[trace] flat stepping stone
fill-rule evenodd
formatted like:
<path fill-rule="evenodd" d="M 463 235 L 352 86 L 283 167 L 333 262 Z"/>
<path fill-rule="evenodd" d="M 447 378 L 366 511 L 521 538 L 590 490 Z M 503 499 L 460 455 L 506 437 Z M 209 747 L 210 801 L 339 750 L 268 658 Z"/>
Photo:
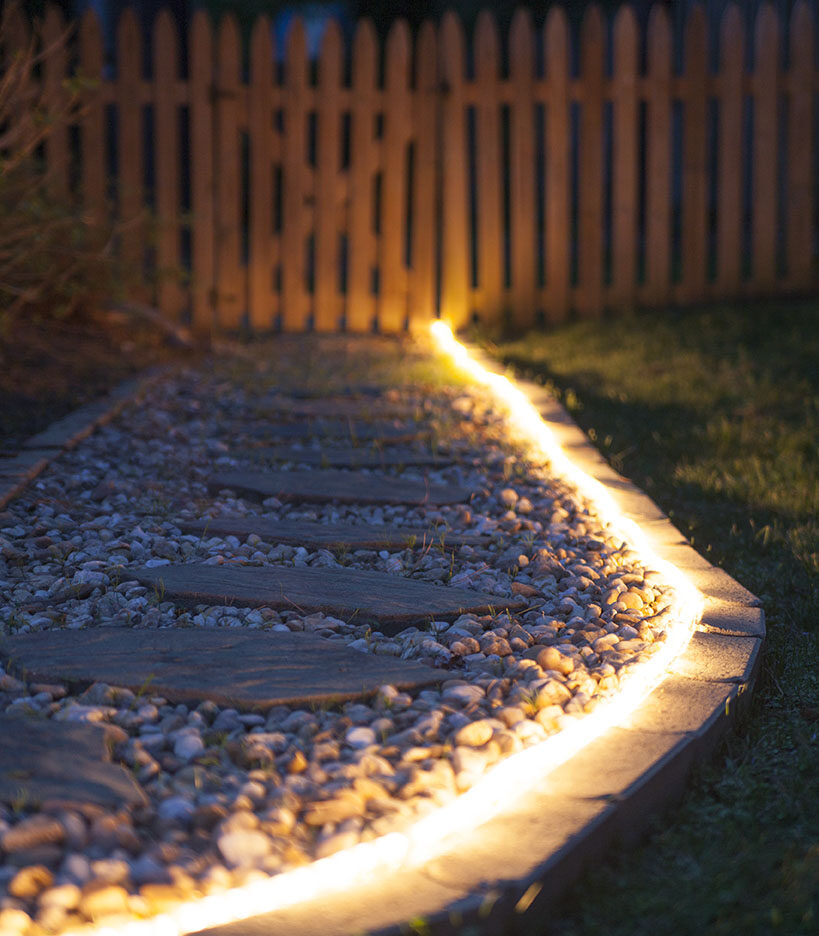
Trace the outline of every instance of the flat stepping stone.
<path fill-rule="evenodd" d="M 353 623 L 375 623 L 383 633 L 394 634 L 410 624 L 454 618 L 465 612 L 481 614 L 527 606 L 519 597 L 510 599 L 469 590 L 439 585 L 380 572 L 342 568 L 327 568 L 190 564 L 178 564 L 151 568 L 128 569 L 128 576 L 157 589 L 164 599 L 190 604 L 219 605 L 237 605 L 302 611 L 306 613 L 323 612 Z"/>
<path fill-rule="evenodd" d="M 17 801 L 38 802 L 53 800 L 69 803 L 91 803 L 107 808 L 118 808 L 125 804 L 147 804 L 146 796 L 127 770 L 110 762 L 105 729 L 98 725 L 26 717 L 19 715 L 1 715 L 0 724 L 0 801 L 8 803 Z M 51 633 L 36 634 L 45 645 L 52 639 Z M 20 668 L 34 669 L 20 662 Z"/>
<path fill-rule="evenodd" d="M 280 397 L 265 401 L 261 409 L 267 412 L 295 417 L 332 418 L 354 418 L 368 420 L 374 418 L 410 418 L 419 411 L 419 407 L 371 397 L 365 398 L 338 397 L 334 398 L 314 398 L 310 399 L 287 397 Z"/>
<path fill-rule="evenodd" d="M 455 463 L 452 457 L 427 451 L 389 447 L 382 450 L 371 447 L 324 447 L 320 449 L 308 449 L 283 446 L 274 446 L 248 450 L 242 454 L 255 460 L 284 461 L 320 467 L 359 468 L 380 468 L 410 466 L 427 466 L 442 467 Z"/>
<path fill-rule="evenodd" d="M 393 476 L 328 470 L 313 470 L 301 472 L 269 471 L 243 471 L 238 470 L 216 474 L 209 479 L 208 486 L 215 490 L 226 488 L 264 498 L 275 497 L 283 501 L 307 501 L 317 503 L 337 502 L 347 504 L 417 505 L 439 505 L 459 503 L 469 500 L 471 493 L 468 489 L 453 485 L 438 485 Z"/>
<path fill-rule="evenodd" d="M 149 686 L 151 695 L 160 695 L 177 704 L 208 699 L 221 706 L 265 710 L 277 704 L 297 705 L 354 699 L 374 694 L 381 685 L 388 684 L 404 689 L 433 684 L 448 678 L 448 672 L 386 655 L 379 656 L 348 649 L 341 641 L 329 640 L 310 634 L 221 628 L 213 629 L 187 628 L 146 629 L 94 628 L 79 631 L 53 630 L 1 639 L 0 651 L 12 658 L 15 666 L 44 679 L 83 684 L 99 681 L 137 691 Z"/>
<path fill-rule="evenodd" d="M 353 549 L 371 549 L 419 547 L 442 543 L 446 546 L 485 546 L 492 542 L 490 537 L 473 534 L 456 533 L 443 527 L 433 528 L 402 528 L 368 525 L 325 524 L 311 521 L 293 521 L 241 516 L 236 518 L 228 516 L 194 521 L 181 521 L 177 524 L 184 532 L 216 536 L 229 536 L 246 537 L 254 533 L 268 541 L 303 546 L 332 549 L 342 547 Z"/>
<path fill-rule="evenodd" d="M 362 423 L 349 420 L 312 420 L 306 418 L 297 423 L 263 423 L 245 434 L 261 440 L 290 440 L 316 438 L 331 438 L 337 440 L 345 440 L 353 443 L 378 441 L 384 444 L 404 443 L 429 435 L 429 429 L 419 425 L 396 425 L 390 422 L 376 423 Z"/>

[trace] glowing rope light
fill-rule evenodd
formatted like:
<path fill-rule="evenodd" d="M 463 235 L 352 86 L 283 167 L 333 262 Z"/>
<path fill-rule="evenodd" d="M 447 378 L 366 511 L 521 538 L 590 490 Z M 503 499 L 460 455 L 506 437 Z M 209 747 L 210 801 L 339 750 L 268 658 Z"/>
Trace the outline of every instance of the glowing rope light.
<path fill-rule="evenodd" d="M 618 692 L 552 736 L 495 764 L 466 792 L 417 821 L 403 832 L 391 833 L 288 872 L 225 892 L 185 902 L 157 916 L 110 925 L 88 926 L 72 932 L 100 936 L 178 936 L 268 913 L 365 884 L 374 887 L 391 875 L 421 865 L 453 845 L 451 836 L 473 830 L 476 815 L 489 819 L 508 804 L 510 788 L 522 794 L 608 729 L 625 720 L 663 679 L 670 664 L 685 647 L 702 612 L 702 595 L 679 569 L 657 555 L 648 537 L 635 522 L 625 517 L 605 487 L 579 469 L 569 460 L 529 399 L 505 377 L 489 372 L 473 359 L 442 321 L 431 325 L 431 334 L 440 351 L 508 408 L 508 422 L 529 442 L 531 454 L 548 457 L 555 474 L 566 478 L 595 507 L 603 523 L 629 543 L 644 564 L 660 573 L 673 589 L 668 630 L 658 652 L 623 675 Z"/>

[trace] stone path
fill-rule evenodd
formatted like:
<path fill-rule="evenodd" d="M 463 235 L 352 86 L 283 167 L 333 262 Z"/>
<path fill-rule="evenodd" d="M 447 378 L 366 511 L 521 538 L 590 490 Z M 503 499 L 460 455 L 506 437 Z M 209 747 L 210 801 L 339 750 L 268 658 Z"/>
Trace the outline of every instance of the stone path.
<path fill-rule="evenodd" d="M 47 801 L 65 806 L 75 803 L 87 803 L 115 809 L 127 804 L 146 805 L 148 800 L 129 772 L 119 765 L 110 763 L 111 734 L 105 726 L 35 719 L 18 716 L 0 716 L 0 800 L 22 805 Z"/>
<path fill-rule="evenodd" d="M 386 448 L 322 446 L 318 449 L 311 449 L 281 446 L 273 446 L 247 450 L 243 454 L 255 461 L 288 462 L 324 468 L 334 467 L 341 468 L 397 468 L 415 466 L 444 467 L 453 463 L 453 459 L 447 455 L 391 446 Z M 4 467 L 0 461 L 0 470 Z"/>
<path fill-rule="evenodd" d="M 469 490 L 455 485 L 443 485 L 373 473 L 361 473 L 319 469 L 308 472 L 261 471 L 236 471 L 215 473 L 207 482 L 212 490 L 230 488 L 242 493 L 265 498 L 274 497 L 282 501 L 310 501 L 320 503 L 335 501 L 341 504 L 438 505 L 467 502 L 472 494 Z"/>
<path fill-rule="evenodd" d="M 377 572 L 330 568 L 295 568 L 184 564 L 132 569 L 133 578 L 157 589 L 160 598 L 190 604 L 221 604 L 296 610 L 310 614 L 320 612 L 339 616 L 351 622 L 374 624 L 384 633 L 396 633 L 410 624 L 422 624 L 437 620 L 451 620 L 464 613 L 485 614 L 524 607 L 527 603 L 519 598 L 502 599 L 496 596 L 459 588 L 448 587 Z"/>
<path fill-rule="evenodd" d="M 421 391 L 411 378 L 402 389 L 360 398 L 297 399 L 304 362 L 282 342 L 235 367 L 231 362 L 165 377 L 118 421 L 88 437 L 106 418 L 100 407 L 40 435 L 30 452 L 0 461 L 13 481 L 43 472 L 0 518 L 0 934 L 35 936 L 159 912 L 177 903 L 290 870 L 405 828 L 473 787 L 494 764 L 540 743 L 617 692 L 621 677 L 662 650 L 673 616 L 671 586 L 640 559 L 571 484 L 522 457 L 501 413 L 477 389 L 432 384 Z M 630 829 L 691 761 L 690 752 L 669 772 L 669 752 L 704 743 L 753 677 L 759 634 L 721 605 L 666 682 L 666 697 L 685 701 L 602 743 L 603 783 L 588 784 L 586 774 L 560 778 L 559 794 L 521 796 L 516 773 L 507 788 L 515 835 L 499 819 L 490 835 L 393 884 L 383 883 L 326 922 L 320 913 L 296 925 L 286 913 L 258 923 L 259 932 L 284 933 L 343 933 L 445 908 L 462 892 L 476 914 L 483 881 L 510 874 L 521 881 L 543 842 L 571 866 L 577 845 Z M 361 368 L 331 347 L 321 365 L 341 381 L 361 380 Z M 383 345 L 390 380 L 413 362 L 403 347 Z M 259 459 L 290 461 L 298 471 L 259 470 Z M 629 826 L 616 821 L 621 803 L 630 803 Z M 446 434 L 447 456 L 432 450 L 437 435 Z M 284 443 L 311 440 L 304 450 Z"/>
<path fill-rule="evenodd" d="M 265 711 L 272 706 L 335 702 L 373 695 L 386 681 L 401 689 L 421 687 L 443 681 L 443 672 L 409 661 L 363 655 L 334 641 L 303 633 L 172 630 L 142 630 L 101 628 L 88 632 L 64 631 L 0 638 L 0 654 L 13 661 L 15 669 L 43 682 L 81 684 L 83 689 L 96 680 L 144 694 L 161 695 L 175 703 L 212 701 L 220 705 Z M 60 734 L 52 729 L 50 737 Z"/>

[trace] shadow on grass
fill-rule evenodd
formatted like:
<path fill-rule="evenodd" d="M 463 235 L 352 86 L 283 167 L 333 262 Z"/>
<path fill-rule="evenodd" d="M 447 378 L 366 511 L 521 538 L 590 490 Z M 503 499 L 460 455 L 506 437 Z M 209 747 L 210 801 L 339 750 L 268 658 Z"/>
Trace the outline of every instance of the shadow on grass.
<path fill-rule="evenodd" d="M 646 846 L 617 857 L 585 877 L 569 895 L 560 916 L 540 930 L 565 936 L 602 933 L 629 936 L 669 931 L 679 934 L 733 934 L 806 933 L 819 931 L 819 709 L 817 582 L 819 578 L 819 302 L 773 303 L 751 306 L 722 306 L 663 316 L 643 315 L 620 322 L 579 323 L 498 345 L 493 351 L 504 363 L 552 388 L 611 464 L 646 491 L 708 560 L 723 567 L 762 599 L 769 630 L 762 674 L 747 725 L 727 743 L 716 762 L 700 767 L 681 806 L 661 822 Z"/>

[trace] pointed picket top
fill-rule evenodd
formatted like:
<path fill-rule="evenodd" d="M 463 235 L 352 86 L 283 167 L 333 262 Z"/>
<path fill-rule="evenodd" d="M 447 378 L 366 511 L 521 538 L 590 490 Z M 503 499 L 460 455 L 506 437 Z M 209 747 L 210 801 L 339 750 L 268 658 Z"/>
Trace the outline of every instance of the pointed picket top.
<path fill-rule="evenodd" d="M 648 62 L 649 72 L 670 71 L 673 58 L 671 25 L 666 8 L 660 4 L 654 4 L 651 8 L 648 21 L 647 33 L 648 39 Z"/>
<path fill-rule="evenodd" d="M 415 84 L 413 124 L 416 133 L 413 190 L 413 206 L 410 291 L 411 326 L 424 327 L 435 315 L 436 297 L 435 257 L 436 245 L 435 225 L 436 183 L 436 162 L 439 144 L 439 133 L 436 122 L 438 73 L 437 60 L 437 32 L 433 23 L 427 20 L 422 23 L 417 35 L 415 53 Z"/>
<path fill-rule="evenodd" d="M 464 28 L 460 18 L 453 10 L 448 10 L 442 18 L 439 34 L 440 46 L 440 58 L 441 72 L 447 83 L 461 85 L 465 78 L 465 56 L 466 42 Z"/>
<path fill-rule="evenodd" d="M 319 58 L 319 82 L 323 85 L 340 83 L 342 74 L 343 39 L 338 21 L 334 19 L 330 19 L 327 24 L 322 37 Z"/>
<path fill-rule="evenodd" d="M 633 8 L 629 3 L 620 7 L 615 15 L 613 27 L 613 39 L 615 51 L 615 74 L 618 67 L 618 60 L 627 64 L 630 75 L 632 71 L 632 61 L 636 60 L 639 48 L 639 29 L 637 19 Z"/>
<path fill-rule="evenodd" d="M 531 12 L 526 7 L 518 7 L 515 11 L 512 18 L 509 35 L 510 69 L 511 75 L 530 80 L 534 77 L 533 69 L 534 59 L 534 30 Z"/>
<path fill-rule="evenodd" d="M 271 29 L 271 21 L 267 15 L 262 14 L 256 18 L 251 31 L 250 46 L 250 60 L 251 74 L 255 80 L 260 83 L 268 81 L 272 82 L 272 67 L 274 50 Z"/>
<path fill-rule="evenodd" d="M 581 77 L 585 77 L 588 73 L 589 69 L 593 68 L 596 74 L 598 70 L 602 68 L 602 58 L 599 53 L 602 49 L 604 44 L 604 22 L 602 13 L 598 2 L 587 7 L 582 20 L 581 29 Z"/>
<path fill-rule="evenodd" d="M 116 38 L 118 77 L 122 79 L 137 80 L 141 79 L 142 57 L 142 40 L 140 27 L 133 7 L 127 6 L 120 15 L 116 28 Z"/>
<path fill-rule="evenodd" d="M 296 15 L 291 22 L 286 36 L 286 62 L 285 69 L 286 83 L 292 87 L 306 85 L 307 50 L 305 26 L 301 17 Z"/>
<path fill-rule="evenodd" d="M 754 70 L 756 78 L 756 91 L 754 95 L 753 150 L 753 213 L 752 280 L 759 294 L 768 294 L 774 288 L 776 279 L 777 196 L 778 102 L 779 47 L 780 43 L 778 14 L 771 3 L 766 3 L 759 9 L 755 25 L 755 43 Z"/>
<path fill-rule="evenodd" d="M 377 52 L 377 35 L 372 19 L 364 16 L 356 25 L 352 48 L 352 71 L 354 87 L 369 87 L 373 82 Z"/>
<path fill-rule="evenodd" d="M 495 17 L 488 9 L 482 9 L 478 15 L 475 28 L 474 47 L 475 73 L 479 81 L 497 80 L 499 73 L 500 41 Z"/>
<path fill-rule="evenodd" d="M 68 77 L 67 70 L 68 60 L 65 38 L 66 23 L 61 10 L 50 2 L 46 8 L 42 31 L 42 41 L 43 47 L 51 50 L 43 62 L 43 76 L 42 91 L 47 104 L 59 112 L 61 103 L 65 100 L 65 89 L 64 84 Z M 68 128 L 63 118 L 52 125 L 51 130 L 45 141 L 45 148 L 50 190 L 57 197 L 66 196 L 69 186 L 69 151 Z"/>
<path fill-rule="evenodd" d="M 786 241 L 787 270 L 790 284 L 797 289 L 806 289 L 810 287 L 812 276 L 812 219 L 811 214 L 813 179 L 813 93 L 811 89 L 815 28 L 812 10 L 806 0 L 800 0 L 792 11 L 790 34 L 791 94 L 788 115 L 788 190 L 787 194 Z"/>
<path fill-rule="evenodd" d="M 80 18 L 79 31 L 80 63 L 84 77 L 97 79 L 101 78 L 102 60 L 102 32 L 99 17 L 93 7 L 88 6 Z M 90 65 L 99 64 L 99 70 L 92 73 L 87 70 Z"/>
<path fill-rule="evenodd" d="M 402 18 L 393 22 L 387 36 L 385 50 L 386 59 L 385 76 L 386 87 L 404 87 L 409 82 L 409 69 L 411 53 L 411 40 L 408 22 Z"/>
<path fill-rule="evenodd" d="M 218 29 L 217 42 L 217 66 L 220 82 L 236 83 L 240 78 L 241 44 L 238 21 L 234 13 L 227 13 L 221 18 Z"/>
<path fill-rule="evenodd" d="M 547 296 L 545 313 L 548 322 L 560 322 L 566 317 L 569 305 L 570 275 L 570 257 L 568 232 L 570 228 L 570 187 L 571 181 L 570 152 L 569 55 L 570 43 L 567 17 L 564 7 L 555 5 L 550 8 L 545 21 L 543 39 L 546 77 L 550 93 L 546 114 L 546 148 L 545 265 Z"/>
<path fill-rule="evenodd" d="M 724 11 L 720 28 L 720 58 L 721 92 L 719 106 L 718 194 L 717 223 L 717 281 L 721 293 L 729 295 L 739 288 L 741 277 L 742 175 L 737 169 L 742 164 L 743 83 L 745 34 L 743 17 L 738 5 L 732 2 Z"/>

